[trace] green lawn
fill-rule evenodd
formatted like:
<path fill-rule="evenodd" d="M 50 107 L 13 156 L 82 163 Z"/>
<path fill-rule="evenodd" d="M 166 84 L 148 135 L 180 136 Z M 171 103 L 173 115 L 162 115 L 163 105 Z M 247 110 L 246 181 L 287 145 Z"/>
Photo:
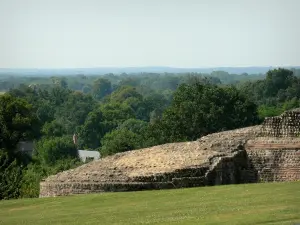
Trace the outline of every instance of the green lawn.
<path fill-rule="evenodd" d="M 185 189 L 120 193 L 112 193 L 83 195 L 68 197 L 0 201 L 0 224 L 15 225 L 44 225 L 49 224 L 82 225 L 89 224 L 112 225 L 117 224 L 119 225 L 150 224 L 236 224 L 240 225 L 245 224 L 300 224 L 300 182 L 292 182 L 290 183 L 272 183 L 241 185 L 232 185 Z"/>

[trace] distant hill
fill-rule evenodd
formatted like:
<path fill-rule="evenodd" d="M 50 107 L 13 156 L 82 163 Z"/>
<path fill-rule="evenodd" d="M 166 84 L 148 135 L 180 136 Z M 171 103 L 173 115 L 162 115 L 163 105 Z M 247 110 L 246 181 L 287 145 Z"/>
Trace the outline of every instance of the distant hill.
<path fill-rule="evenodd" d="M 214 71 L 223 71 L 227 72 L 231 74 L 240 74 L 244 73 L 253 74 L 264 74 L 269 70 L 277 67 L 226 67 L 204 68 L 186 68 L 164 67 L 100 67 L 98 68 L 81 68 L 59 69 L 20 69 L 0 68 L 0 75 L 10 75 L 33 76 L 55 76 L 62 75 L 64 76 L 77 74 L 94 75 L 99 75 L 111 73 L 117 74 L 126 73 L 140 73 L 144 72 L 151 73 L 182 73 L 191 72 L 206 73 L 210 73 Z M 293 67 L 283 67 L 285 68 L 292 69 L 290 68 L 300 69 L 300 66 L 295 66 Z"/>

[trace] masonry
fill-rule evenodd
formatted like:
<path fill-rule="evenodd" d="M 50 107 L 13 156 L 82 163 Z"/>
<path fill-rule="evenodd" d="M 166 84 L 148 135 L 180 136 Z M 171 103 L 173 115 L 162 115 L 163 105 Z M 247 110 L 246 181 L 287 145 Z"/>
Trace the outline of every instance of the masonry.
<path fill-rule="evenodd" d="M 40 197 L 44 197 L 113 191 L 132 191 L 152 189 L 163 189 L 214 185 L 261 182 L 269 182 L 292 181 L 300 180 L 300 125 L 299 121 L 300 115 L 300 110 L 294 110 L 283 113 L 280 117 L 267 118 L 262 125 L 207 135 L 193 142 L 175 143 L 167 144 L 144 149 L 121 153 L 88 163 L 75 169 L 66 171 L 49 177 L 40 184 Z"/>
<path fill-rule="evenodd" d="M 267 139 L 263 138 L 261 139 L 251 140 L 247 142 L 246 149 L 249 158 L 255 169 L 258 173 L 258 181 L 268 182 L 277 181 L 293 181 L 300 180 L 300 140 L 291 138 L 271 138 Z"/>
<path fill-rule="evenodd" d="M 262 129 L 261 136 L 272 137 L 299 137 L 300 133 L 300 109 L 293 109 L 295 110 L 288 111 L 283 113 L 282 115 L 275 117 L 266 118 L 263 124 Z"/>

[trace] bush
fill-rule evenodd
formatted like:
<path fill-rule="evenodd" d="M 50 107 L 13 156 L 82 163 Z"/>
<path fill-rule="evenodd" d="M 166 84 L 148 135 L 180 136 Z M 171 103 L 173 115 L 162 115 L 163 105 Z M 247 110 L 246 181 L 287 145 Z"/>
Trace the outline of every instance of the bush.
<path fill-rule="evenodd" d="M 39 196 L 40 184 L 41 180 L 51 175 L 80 166 L 82 163 L 79 159 L 73 158 L 69 158 L 65 159 L 59 160 L 53 165 L 51 166 L 41 164 L 39 160 L 36 160 L 26 168 L 23 173 L 22 185 L 21 186 L 20 194 L 22 198 L 34 198 Z"/>
<path fill-rule="evenodd" d="M 40 187 L 39 184 L 42 179 L 50 174 L 49 172 L 49 168 L 48 167 L 44 167 L 38 163 L 32 163 L 23 171 L 23 175 L 21 189 L 21 193 L 20 193 L 22 198 L 31 198 L 38 197 L 39 195 L 39 191 Z"/>
<path fill-rule="evenodd" d="M 16 159 L 14 159 L 8 155 L 8 153 L 3 150 L 0 150 L 0 200 L 5 199 L 18 198 L 20 194 L 20 189 L 22 177 L 22 166 L 18 164 Z"/>

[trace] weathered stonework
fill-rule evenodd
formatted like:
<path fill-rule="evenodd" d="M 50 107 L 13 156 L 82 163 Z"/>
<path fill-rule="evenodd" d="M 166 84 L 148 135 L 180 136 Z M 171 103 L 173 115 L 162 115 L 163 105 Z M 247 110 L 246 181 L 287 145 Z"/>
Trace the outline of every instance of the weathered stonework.
<path fill-rule="evenodd" d="M 279 116 L 266 118 L 262 126 L 262 131 L 261 135 L 263 136 L 272 137 L 299 137 L 300 135 L 300 109 L 293 109 L 295 110 L 288 111 Z"/>
<path fill-rule="evenodd" d="M 217 133 L 205 136 L 196 141 L 191 142 L 167 144 L 150 148 L 121 153 L 88 163 L 75 169 L 63 172 L 49 177 L 40 184 L 40 197 L 56 196 L 89 193 L 95 193 L 111 191 L 132 191 L 154 189 L 163 189 L 189 187 L 225 184 L 282 181 L 291 181 L 300 180 L 300 139 L 298 135 L 300 130 L 299 119 L 300 111 L 291 111 L 275 118 L 268 118 L 262 125 Z"/>
<path fill-rule="evenodd" d="M 267 140 L 263 139 L 251 140 L 247 142 L 246 149 L 247 153 L 250 160 L 255 169 L 258 173 L 258 181 L 270 182 L 271 181 L 291 181 L 300 180 L 300 138 L 270 138 Z"/>

